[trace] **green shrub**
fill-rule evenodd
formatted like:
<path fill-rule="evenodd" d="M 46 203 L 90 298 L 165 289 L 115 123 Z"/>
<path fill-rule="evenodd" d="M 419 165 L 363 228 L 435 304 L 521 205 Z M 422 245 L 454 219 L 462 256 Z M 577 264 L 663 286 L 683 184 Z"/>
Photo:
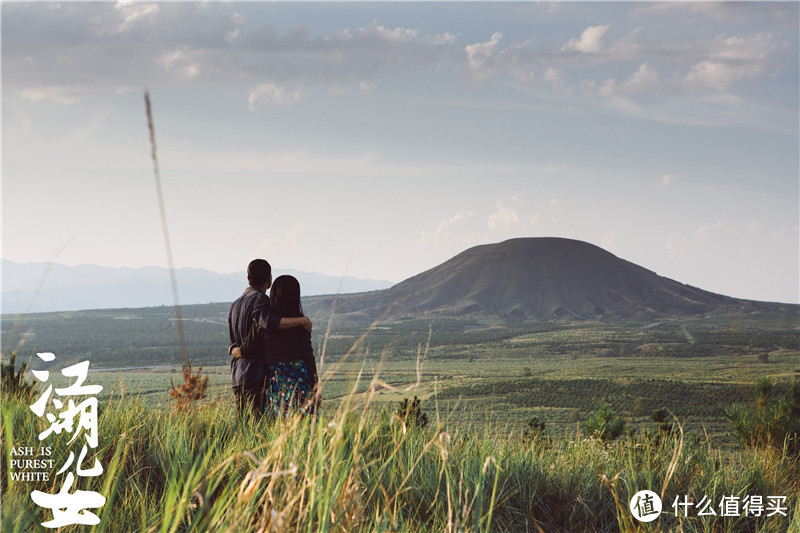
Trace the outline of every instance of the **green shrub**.
<path fill-rule="evenodd" d="M 2 378 L 2 391 L 4 398 L 12 397 L 24 399 L 28 399 L 33 396 L 35 384 L 26 380 L 24 374 L 27 368 L 27 363 L 23 363 L 16 373 L 15 368 L 16 352 L 11 351 L 9 363 L 3 364 L 0 374 Z"/>
<path fill-rule="evenodd" d="M 584 428 L 588 435 L 592 436 L 606 442 L 612 441 L 620 436 L 626 428 L 626 421 L 613 413 L 610 406 L 606 403 L 601 403 L 596 411 L 592 413 L 584 424 Z"/>
<path fill-rule="evenodd" d="M 409 402 L 408 398 L 404 399 L 400 404 L 395 414 L 406 426 L 419 428 L 423 428 L 428 424 L 427 415 L 422 411 L 421 402 L 416 395 L 414 396 L 413 401 Z"/>
<path fill-rule="evenodd" d="M 773 393 L 775 386 L 770 378 L 763 377 L 758 379 L 754 385 L 755 395 L 755 405 L 741 403 L 729 405 L 725 410 L 725 414 L 742 441 L 746 446 L 764 448 L 780 448 L 785 445 L 791 455 L 800 456 L 800 379 L 794 379 L 788 386 L 783 394 L 776 398 Z"/>
<path fill-rule="evenodd" d="M 527 422 L 526 427 L 523 431 L 523 440 L 530 441 L 535 439 L 543 435 L 545 430 L 545 422 L 541 420 L 536 416 L 532 416 Z"/>

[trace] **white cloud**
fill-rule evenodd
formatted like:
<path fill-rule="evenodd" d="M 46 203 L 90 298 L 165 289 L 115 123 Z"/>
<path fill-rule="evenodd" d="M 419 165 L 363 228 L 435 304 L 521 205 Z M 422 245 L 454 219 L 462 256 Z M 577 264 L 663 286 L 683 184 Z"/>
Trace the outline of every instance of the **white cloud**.
<path fill-rule="evenodd" d="M 778 45 L 774 42 L 772 34 L 760 33 L 745 37 L 718 37 L 712 45 L 712 49 L 709 55 L 713 58 L 727 60 L 740 60 L 757 61 L 762 60 L 778 49 Z"/>
<path fill-rule="evenodd" d="M 406 28 L 398 27 L 391 29 L 377 23 L 377 21 L 374 21 L 367 26 L 357 30 L 356 35 L 371 36 L 375 36 L 389 42 L 410 42 L 416 40 L 419 32 L 416 30 Z"/>
<path fill-rule="evenodd" d="M 751 235 L 759 235 L 763 233 L 764 229 L 762 225 L 759 221 L 755 220 L 751 220 L 746 227 L 747 232 Z"/>
<path fill-rule="evenodd" d="M 303 90 L 292 91 L 288 91 L 278 86 L 274 83 L 269 82 L 260 85 L 256 88 L 251 90 L 248 97 L 248 110 L 253 111 L 261 104 L 269 104 L 281 107 L 287 107 L 296 103 L 303 97 Z"/>
<path fill-rule="evenodd" d="M 688 72 L 683 79 L 683 83 L 686 88 L 693 91 L 710 89 L 720 92 L 724 92 L 735 82 L 745 78 L 756 77 L 763 74 L 770 62 L 769 57 L 782 46 L 775 42 L 772 34 L 759 33 L 750 36 L 742 37 L 719 37 L 709 44 L 706 58 L 691 65 Z"/>
<path fill-rule="evenodd" d="M 444 61 L 453 60 L 456 37 L 450 33 L 426 33 L 412 27 L 383 25 L 375 21 L 362 27 L 346 28 L 316 35 L 302 25 L 284 30 L 268 22 L 248 26 L 233 4 L 218 3 L 213 14 L 198 4 L 183 2 L 150 3 L 128 2 L 100 3 L 70 3 L 56 11 L 39 4 L 21 5 L 3 13 L 3 64 L 5 85 L 17 94 L 24 90 L 58 89 L 62 94 L 68 90 L 74 99 L 111 91 L 120 86 L 156 87 L 201 82 L 258 85 L 272 83 L 279 87 L 302 86 L 314 91 L 341 91 L 345 88 L 372 86 L 386 72 L 414 71 L 437 67 Z M 298 97 L 297 91 L 273 95 L 272 100 L 286 105 Z M 39 98 L 29 91 L 28 98 Z"/>
<path fill-rule="evenodd" d="M 244 22 L 244 17 L 238 13 L 233 13 L 231 19 L 237 26 L 230 30 L 224 33 L 224 37 L 225 41 L 231 44 L 238 38 L 241 32 L 241 26 Z"/>
<path fill-rule="evenodd" d="M 517 208 L 520 197 L 520 193 L 507 200 L 503 199 L 498 199 L 495 204 L 497 210 L 490 215 L 487 224 L 490 229 L 495 229 L 501 226 L 505 226 L 514 224 L 518 222 L 520 218 L 517 212 Z"/>
<path fill-rule="evenodd" d="M 435 246 L 440 244 L 443 240 L 451 238 L 452 234 L 452 227 L 457 224 L 473 217 L 473 213 L 470 211 L 461 210 L 447 220 L 440 222 L 435 231 L 424 231 L 417 242 L 417 246 Z"/>
<path fill-rule="evenodd" d="M 164 54 L 158 59 L 164 69 L 170 69 L 176 62 L 181 61 L 186 61 L 187 57 L 188 46 L 182 46 L 172 51 Z"/>
<path fill-rule="evenodd" d="M 42 101 L 48 101 L 61 104 L 73 104 L 80 101 L 80 97 L 74 94 L 72 90 L 66 88 L 54 87 L 50 87 L 38 88 L 30 87 L 22 89 L 17 92 L 17 96 L 23 100 L 35 103 Z"/>
<path fill-rule="evenodd" d="M 711 89 L 721 92 L 725 92 L 732 83 L 748 76 L 754 75 L 761 71 L 762 67 L 758 66 L 742 65 L 738 65 L 715 61 L 706 60 L 692 66 L 684 78 L 684 85 L 687 89 L 694 90 L 702 90 Z"/>
<path fill-rule="evenodd" d="M 448 225 L 465 219 L 474 215 L 471 211 L 463 211 L 463 210 L 458 212 L 452 217 L 448 220 L 446 222 Z"/>
<path fill-rule="evenodd" d="M 376 88 L 377 84 L 378 83 L 373 82 L 371 83 L 363 81 L 361 81 L 358 85 L 358 90 L 362 93 L 366 93 L 370 92 Z"/>
<path fill-rule="evenodd" d="M 250 253 L 250 256 L 266 255 L 270 256 L 274 256 L 276 251 L 296 250 L 301 248 L 312 227 L 304 222 L 300 222 L 282 234 L 272 236 L 260 241 Z"/>
<path fill-rule="evenodd" d="M 634 74 L 625 82 L 621 85 L 621 89 L 626 93 L 631 93 L 653 91 L 659 87 L 659 76 L 657 70 L 645 61 Z"/>
<path fill-rule="evenodd" d="M 403 45 L 421 45 L 432 47 L 454 44 L 455 36 L 449 33 L 421 35 L 418 29 L 400 27 L 390 28 L 380 24 L 374 19 L 370 24 L 354 29 L 340 29 L 329 34 L 323 40 L 331 42 L 362 42 L 374 45 L 386 44 Z"/>
<path fill-rule="evenodd" d="M 303 235 L 307 233 L 309 228 L 307 224 L 301 222 L 297 224 L 286 233 L 283 238 L 283 242 L 287 245 L 292 247 L 296 247 L 300 246 L 303 236 Z"/>
<path fill-rule="evenodd" d="M 774 87 L 790 87 L 793 65 L 785 66 L 795 45 L 776 28 L 753 34 L 712 33 L 697 40 L 691 33 L 664 37 L 649 31 L 654 16 L 642 17 L 642 10 L 634 28 L 623 24 L 583 26 L 574 38 L 549 39 L 546 31 L 515 42 L 499 21 L 479 43 L 459 42 L 458 26 L 443 25 L 437 33 L 428 33 L 408 23 L 399 25 L 388 19 L 317 33 L 303 27 L 288 29 L 279 26 L 279 17 L 260 24 L 244 18 L 236 4 L 216 3 L 213 12 L 188 2 L 65 3 L 58 10 L 47 4 L 17 2 L 4 13 L 3 81 L 10 94 L 30 100 L 73 103 L 90 95 L 113 92 L 118 87 L 160 87 L 225 83 L 240 90 L 251 109 L 268 101 L 273 105 L 293 105 L 307 93 L 319 94 L 365 92 L 426 69 L 436 69 L 443 77 L 449 70 L 465 72 L 480 82 L 505 75 L 533 96 L 532 101 L 561 103 L 570 112 L 582 105 L 612 107 L 612 111 L 656 121 L 712 125 L 751 124 L 774 129 L 796 128 L 789 118 L 796 109 L 796 98 L 782 88 L 772 91 L 780 97 L 758 102 L 759 93 L 743 94 L 739 103 L 707 106 L 696 99 L 728 93 L 738 81 L 766 74 L 787 74 L 787 79 Z M 276 87 L 268 90 L 259 101 L 258 87 L 272 82 Z M 730 31 L 712 24 L 712 32 Z M 625 36 L 611 39 L 610 31 Z"/>
<path fill-rule="evenodd" d="M 670 174 L 665 174 L 661 179 L 660 184 L 660 188 L 665 188 L 669 186 L 674 180 L 674 175 Z"/>
<path fill-rule="evenodd" d="M 496 48 L 503 36 L 501 32 L 497 32 L 492 35 L 490 40 L 486 42 L 467 45 L 465 49 L 468 65 L 478 77 L 484 77 L 488 74 L 485 71 L 487 64 L 492 57 Z"/>
<path fill-rule="evenodd" d="M 152 3 L 148 4 L 144 3 L 129 1 L 118 1 L 114 7 L 122 15 L 122 22 L 117 26 L 117 30 L 121 32 L 125 31 L 142 19 L 152 19 L 152 17 L 159 13 L 160 9 L 158 4 Z"/>
<path fill-rule="evenodd" d="M 697 241 L 706 242 L 713 234 L 722 232 L 727 233 L 730 231 L 731 227 L 728 223 L 723 220 L 717 220 L 713 225 L 703 225 L 695 230 L 694 235 Z"/>
<path fill-rule="evenodd" d="M 614 79 L 607 79 L 599 88 L 599 93 L 605 96 L 611 96 L 626 95 L 638 93 L 651 93 L 659 89 L 660 83 L 658 73 L 647 61 L 641 65 L 637 71 L 633 74 L 624 82 L 618 85 Z"/>
<path fill-rule="evenodd" d="M 548 83 L 556 90 L 563 91 L 568 90 L 564 80 L 560 71 L 555 68 L 551 67 L 547 67 L 544 74 L 543 80 Z"/>
<path fill-rule="evenodd" d="M 192 58 L 192 53 L 187 46 L 182 46 L 161 56 L 158 61 L 162 66 L 164 70 L 176 72 L 187 79 L 191 80 L 196 78 L 202 73 L 202 68 L 199 63 Z"/>
<path fill-rule="evenodd" d="M 535 78 L 535 69 L 543 65 L 540 53 L 529 40 L 514 43 L 502 49 L 498 46 L 504 34 L 497 32 L 492 35 L 490 41 L 472 44 L 464 47 L 469 72 L 476 80 L 483 80 L 496 75 L 509 74 L 524 84 L 531 84 Z M 556 71 L 551 69 L 548 82 L 553 84 Z"/>
<path fill-rule="evenodd" d="M 579 39 L 571 38 L 562 48 L 563 51 L 576 51 L 589 54 L 592 53 L 598 53 L 602 51 L 604 46 L 602 39 L 609 28 L 609 25 L 591 26 L 583 31 Z"/>

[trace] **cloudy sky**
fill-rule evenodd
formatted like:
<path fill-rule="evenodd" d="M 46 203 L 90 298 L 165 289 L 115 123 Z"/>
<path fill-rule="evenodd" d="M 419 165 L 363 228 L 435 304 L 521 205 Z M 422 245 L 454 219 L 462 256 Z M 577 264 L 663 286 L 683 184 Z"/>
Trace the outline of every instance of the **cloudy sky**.
<path fill-rule="evenodd" d="M 143 95 L 151 92 L 162 183 L 175 265 L 240 272 L 252 257 L 266 257 L 275 267 L 398 281 L 432 267 L 471 246 L 524 236 L 560 236 L 588 241 L 665 276 L 725 295 L 764 300 L 799 302 L 798 3 L 292 3 L 40 3 L 2 3 L 2 257 L 13 261 L 130 266 L 167 265 L 152 166 Z"/>

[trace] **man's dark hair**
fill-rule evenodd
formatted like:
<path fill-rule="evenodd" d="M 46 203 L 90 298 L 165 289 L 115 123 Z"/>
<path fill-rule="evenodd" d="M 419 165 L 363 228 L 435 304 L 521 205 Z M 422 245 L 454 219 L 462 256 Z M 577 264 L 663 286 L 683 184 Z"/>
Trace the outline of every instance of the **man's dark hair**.
<path fill-rule="evenodd" d="M 268 281 L 271 275 L 271 266 L 265 259 L 255 259 L 249 263 L 247 270 L 247 276 L 250 286 L 255 287 L 259 287 Z"/>

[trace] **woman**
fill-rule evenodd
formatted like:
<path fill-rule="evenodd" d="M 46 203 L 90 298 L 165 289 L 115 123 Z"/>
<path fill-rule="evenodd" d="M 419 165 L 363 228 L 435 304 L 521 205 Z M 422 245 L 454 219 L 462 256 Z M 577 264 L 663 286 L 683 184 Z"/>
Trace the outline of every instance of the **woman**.
<path fill-rule="evenodd" d="M 310 333 L 304 327 L 294 327 L 269 333 L 266 337 L 267 371 L 266 398 L 265 410 L 267 415 L 273 418 L 295 411 L 305 414 L 312 414 L 316 412 L 317 404 L 317 371 Z M 303 317 L 299 282 L 292 276 L 284 275 L 274 279 L 270 292 L 270 309 L 272 314 L 282 317 Z"/>

